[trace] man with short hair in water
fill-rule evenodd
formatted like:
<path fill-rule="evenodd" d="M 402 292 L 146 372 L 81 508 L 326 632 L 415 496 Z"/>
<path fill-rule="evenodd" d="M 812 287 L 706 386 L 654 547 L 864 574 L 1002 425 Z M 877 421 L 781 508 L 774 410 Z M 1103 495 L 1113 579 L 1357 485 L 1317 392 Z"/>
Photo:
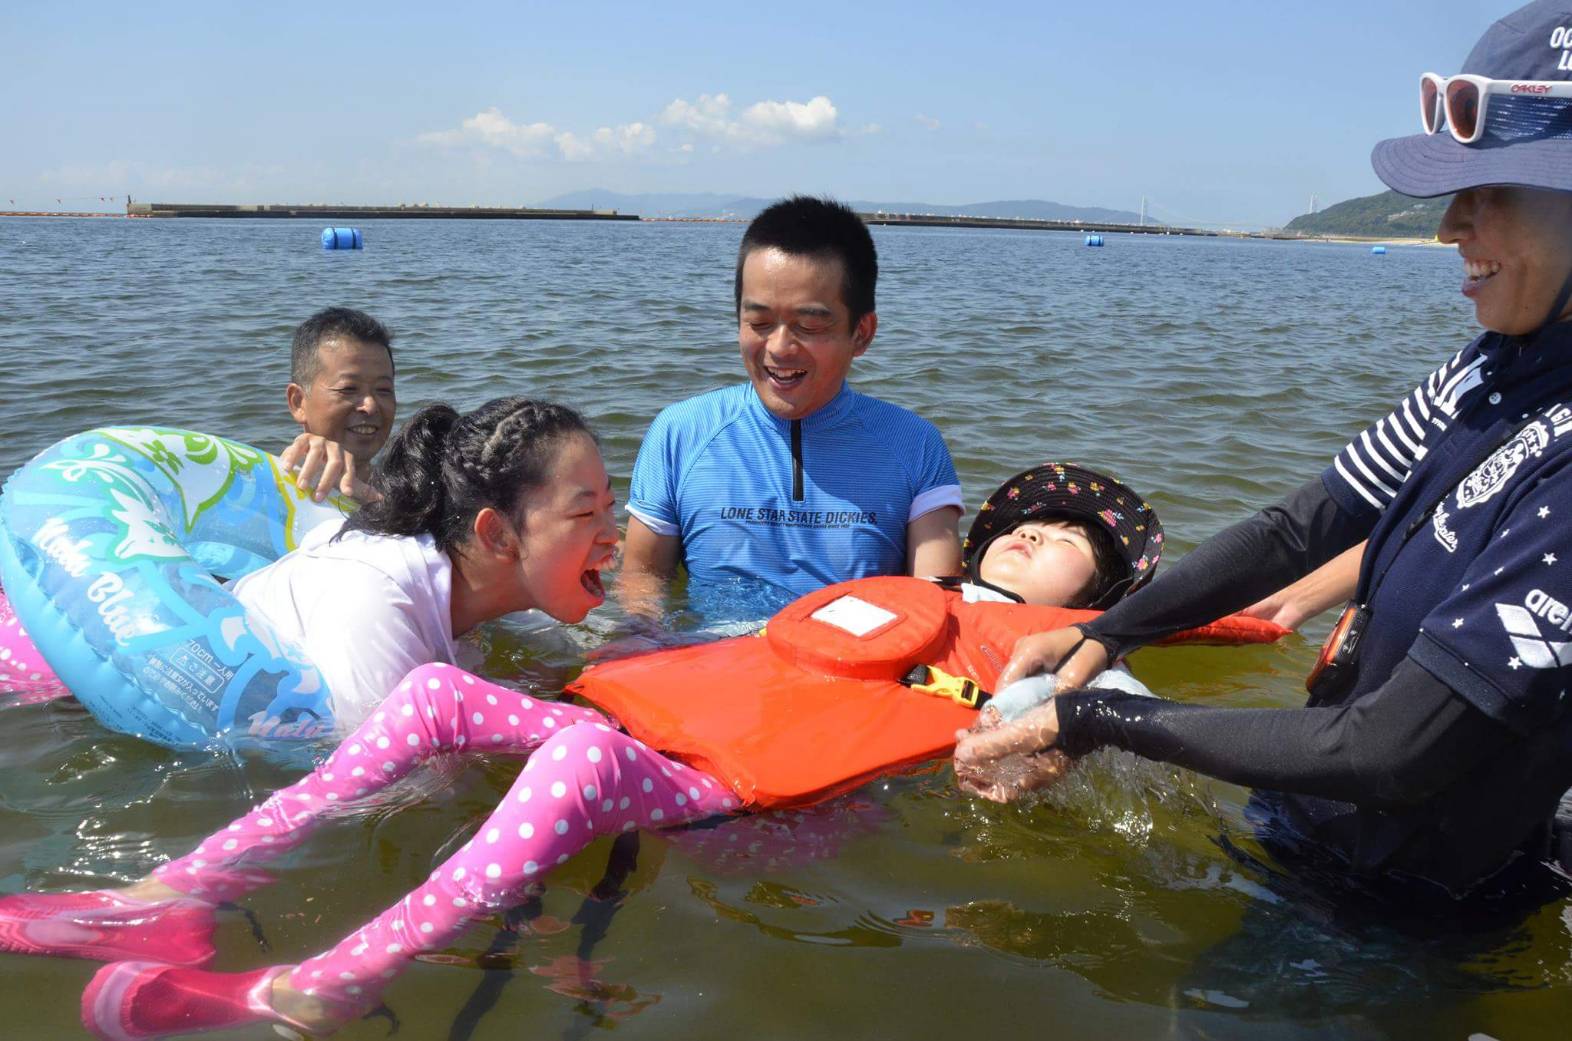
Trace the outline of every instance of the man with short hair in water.
<path fill-rule="evenodd" d="M 335 490 L 364 502 L 377 495 L 365 482 L 372 459 L 389 439 L 396 410 L 391 331 L 363 310 L 333 306 L 313 314 L 294 331 L 291 354 L 291 376 L 285 395 L 291 415 L 304 431 L 279 455 L 283 465 L 296 475 L 297 487 L 323 502 Z M 69 696 L 71 692 L 44 659 L 0 589 L 0 704 L 28 704 Z"/>
<path fill-rule="evenodd" d="M 735 294 L 739 346 L 749 382 L 699 395 L 664 409 L 645 435 L 632 476 L 623 581 L 624 591 L 648 595 L 681 564 L 693 579 L 707 583 L 739 578 L 764 580 L 787 598 L 850 578 L 894 574 L 943 575 L 957 573 L 961 560 L 955 525 L 961 511 L 961 489 L 947 447 L 935 426 L 906 409 L 855 392 L 845 382 L 851 363 L 868 349 L 876 332 L 875 292 L 877 257 L 871 235 L 856 213 L 834 201 L 798 196 L 779 201 L 758 215 L 743 236 L 736 267 Z"/>
<path fill-rule="evenodd" d="M 280 455 L 284 463 L 298 471 L 297 485 L 321 501 L 334 490 L 361 499 L 368 490 L 363 483 L 373 459 L 390 437 L 396 412 L 395 369 L 391 347 L 392 333 L 380 322 L 362 310 L 331 306 L 310 316 L 294 332 L 291 351 L 291 373 L 285 399 L 291 415 L 304 432 Z"/>

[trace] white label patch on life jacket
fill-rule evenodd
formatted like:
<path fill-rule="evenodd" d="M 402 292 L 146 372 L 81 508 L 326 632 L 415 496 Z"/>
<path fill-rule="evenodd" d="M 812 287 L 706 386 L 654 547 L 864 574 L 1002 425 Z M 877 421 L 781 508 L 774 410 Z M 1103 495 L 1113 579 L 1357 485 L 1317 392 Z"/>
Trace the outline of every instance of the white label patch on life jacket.
<path fill-rule="evenodd" d="M 811 614 L 812 619 L 835 627 L 860 638 L 884 627 L 898 618 L 894 613 L 852 595 L 844 595 L 828 603 Z"/>

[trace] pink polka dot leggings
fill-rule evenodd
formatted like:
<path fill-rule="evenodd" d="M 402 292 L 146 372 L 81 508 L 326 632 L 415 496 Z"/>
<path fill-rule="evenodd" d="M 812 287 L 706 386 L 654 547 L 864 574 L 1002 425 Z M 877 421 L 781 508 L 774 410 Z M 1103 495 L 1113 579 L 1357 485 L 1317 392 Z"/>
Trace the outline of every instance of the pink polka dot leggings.
<path fill-rule="evenodd" d="M 255 866 L 298 844 L 327 810 L 372 796 L 435 754 L 468 750 L 530 755 L 517 780 L 474 838 L 404 898 L 326 952 L 306 960 L 289 972 L 289 985 L 354 1013 L 375 1005 L 381 990 L 416 954 L 445 947 L 472 920 L 513 903 L 528 884 L 599 836 L 645 827 L 667 827 L 735 810 L 739 800 L 721 781 L 665 757 L 611 727 L 599 713 L 577 706 L 549 703 L 487 682 L 451 666 L 435 664 L 413 670 L 379 709 L 306 778 L 278 792 L 188 854 L 157 869 L 154 877 L 181 892 L 212 901 L 231 899 L 268 880 Z"/>
<path fill-rule="evenodd" d="M 0 588 L 0 706 L 36 703 L 69 695 L 69 691 L 45 661 L 15 614 L 4 591 Z"/>

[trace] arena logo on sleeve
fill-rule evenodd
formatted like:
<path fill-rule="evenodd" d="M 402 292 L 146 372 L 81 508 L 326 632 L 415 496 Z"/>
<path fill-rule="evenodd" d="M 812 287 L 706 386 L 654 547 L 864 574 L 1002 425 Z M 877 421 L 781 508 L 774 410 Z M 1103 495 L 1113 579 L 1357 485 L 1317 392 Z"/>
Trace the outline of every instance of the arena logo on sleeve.
<path fill-rule="evenodd" d="M 1496 611 L 1518 656 L 1507 663 L 1513 670 L 1523 665 L 1536 669 L 1556 668 L 1572 663 L 1572 641 L 1554 641 L 1544 638 L 1535 617 L 1542 619 L 1563 633 L 1572 632 L 1572 610 L 1565 604 L 1536 587 L 1528 593 L 1523 605 L 1495 603 Z"/>

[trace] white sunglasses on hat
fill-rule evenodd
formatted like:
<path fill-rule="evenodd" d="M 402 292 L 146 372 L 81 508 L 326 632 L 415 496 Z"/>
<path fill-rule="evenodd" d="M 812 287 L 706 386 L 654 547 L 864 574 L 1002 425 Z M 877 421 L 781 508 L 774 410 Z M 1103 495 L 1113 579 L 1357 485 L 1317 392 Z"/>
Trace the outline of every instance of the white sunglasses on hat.
<path fill-rule="evenodd" d="M 1422 74 L 1420 85 L 1421 122 L 1425 133 L 1432 135 L 1439 132 L 1443 120 L 1454 139 L 1463 144 L 1476 143 L 1483 134 L 1489 98 L 1494 95 L 1536 98 L 1551 97 L 1572 98 L 1572 81 L 1538 81 L 1498 80 L 1476 75 L 1466 74 L 1444 77 L 1432 72 Z"/>

